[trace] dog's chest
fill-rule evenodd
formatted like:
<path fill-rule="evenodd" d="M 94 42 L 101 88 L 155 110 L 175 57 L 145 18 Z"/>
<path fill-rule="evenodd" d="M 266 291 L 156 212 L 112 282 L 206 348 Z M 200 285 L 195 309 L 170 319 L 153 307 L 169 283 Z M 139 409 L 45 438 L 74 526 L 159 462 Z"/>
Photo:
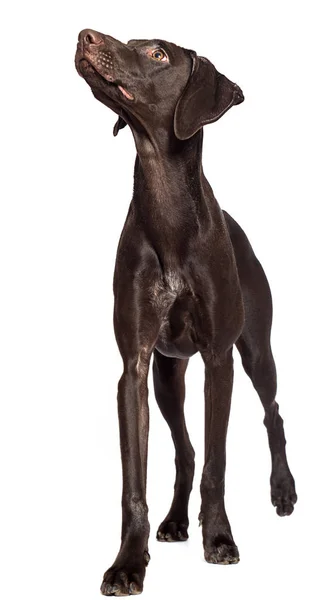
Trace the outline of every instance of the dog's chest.
<path fill-rule="evenodd" d="M 160 331 L 156 346 L 161 353 L 167 356 L 173 356 L 182 358 L 192 356 L 196 351 L 192 337 L 193 323 L 192 314 L 194 310 L 194 299 L 191 288 L 186 279 L 176 272 L 170 271 L 165 274 L 164 279 L 154 283 L 152 290 L 151 300 L 155 306 L 161 319 L 161 324 Z"/>
<path fill-rule="evenodd" d="M 177 297 L 187 292 L 189 288 L 185 281 L 177 272 L 171 271 L 167 271 L 162 279 L 155 281 L 151 289 L 151 301 L 154 303 L 155 307 L 164 313 L 170 309 Z"/>

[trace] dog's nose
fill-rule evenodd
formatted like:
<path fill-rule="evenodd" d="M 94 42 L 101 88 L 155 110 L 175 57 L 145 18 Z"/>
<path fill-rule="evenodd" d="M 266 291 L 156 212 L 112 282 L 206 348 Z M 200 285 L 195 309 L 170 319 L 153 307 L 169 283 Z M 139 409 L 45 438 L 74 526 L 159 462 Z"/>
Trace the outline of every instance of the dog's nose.
<path fill-rule="evenodd" d="M 239 104 L 244 101 L 244 96 L 242 91 L 238 85 L 236 84 L 234 84 L 234 90 L 235 104 Z"/>
<path fill-rule="evenodd" d="M 84 46 L 95 45 L 99 45 L 103 43 L 103 38 L 101 34 L 93 30 L 87 29 L 84 30 L 79 33 L 79 41 L 83 43 Z"/>

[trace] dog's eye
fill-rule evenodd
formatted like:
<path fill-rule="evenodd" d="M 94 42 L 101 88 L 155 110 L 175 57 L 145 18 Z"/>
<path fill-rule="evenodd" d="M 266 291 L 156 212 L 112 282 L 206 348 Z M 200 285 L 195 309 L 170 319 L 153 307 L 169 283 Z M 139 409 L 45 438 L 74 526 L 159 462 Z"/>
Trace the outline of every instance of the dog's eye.
<path fill-rule="evenodd" d="M 156 49 L 152 51 L 151 56 L 154 60 L 158 61 L 165 62 L 169 59 L 168 58 L 165 52 L 160 48 L 156 48 Z"/>

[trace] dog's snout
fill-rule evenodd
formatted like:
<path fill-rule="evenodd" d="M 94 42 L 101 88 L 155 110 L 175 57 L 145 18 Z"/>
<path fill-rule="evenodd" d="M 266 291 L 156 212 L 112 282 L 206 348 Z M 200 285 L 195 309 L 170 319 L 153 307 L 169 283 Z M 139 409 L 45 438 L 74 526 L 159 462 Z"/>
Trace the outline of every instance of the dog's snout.
<path fill-rule="evenodd" d="M 81 31 L 79 35 L 79 41 L 83 43 L 84 46 L 89 46 L 91 45 L 96 46 L 102 44 L 104 40 L 103 41 L 103 36 L 99 33 L 93 30 L 89 29 L 84 29 L 86 30 Z"/>

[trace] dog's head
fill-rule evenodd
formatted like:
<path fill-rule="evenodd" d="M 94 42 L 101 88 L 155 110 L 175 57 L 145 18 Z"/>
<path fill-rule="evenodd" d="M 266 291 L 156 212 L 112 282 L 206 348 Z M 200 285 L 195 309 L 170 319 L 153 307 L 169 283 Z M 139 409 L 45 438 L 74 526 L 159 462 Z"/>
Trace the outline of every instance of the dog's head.
<path fill-rule="evenodd" d="M 241 103 L 244 98 L 239 87 L 217 71 L 211 62 L 192 51 L 161 40 L 132 40 L 125 44 L 111 37 L 92 30 L 83 30 L 79 35 L 75 63 L 78 72 L 90 86 L 95 97 L 118 114 L 119 118 L 114 129 L 115 136 L 127 123 L 136 130 L 154 130 L 159 133 L 160 128 L 173 133 L 178 139 L 183 140 L 190 138 L 206 124 L 216 121 L 233 105 Z"/>

